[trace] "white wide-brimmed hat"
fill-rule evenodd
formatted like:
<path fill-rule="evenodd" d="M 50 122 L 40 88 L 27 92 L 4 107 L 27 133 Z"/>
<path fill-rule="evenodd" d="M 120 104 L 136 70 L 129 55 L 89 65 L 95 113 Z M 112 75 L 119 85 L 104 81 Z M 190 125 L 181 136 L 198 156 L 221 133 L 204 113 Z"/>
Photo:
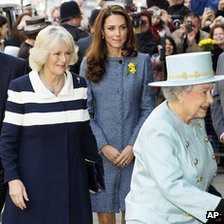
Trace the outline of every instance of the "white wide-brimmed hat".
<path fill-rule="evenodd" d="M 167 56 L 166 58 L 167 72 L 167 81 L 160 81 L 149 83 L 150 86 L 158 86 L 165 87 L 193 85 L 216 82 L 224 79 L 224 75 L 214 76 L 212 65 L 211 52 L 194 52 L 190 53 L 185 53 Z"/>

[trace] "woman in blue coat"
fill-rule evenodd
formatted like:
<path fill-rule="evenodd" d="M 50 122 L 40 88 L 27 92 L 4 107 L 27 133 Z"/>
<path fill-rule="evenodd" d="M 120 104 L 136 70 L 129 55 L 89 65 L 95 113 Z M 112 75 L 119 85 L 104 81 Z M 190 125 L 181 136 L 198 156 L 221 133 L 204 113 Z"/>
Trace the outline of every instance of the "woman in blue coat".
<path fill-rule="evenodd" d="M 153 110 L 153 111 L 145 121 L 140 130 L 134 146 L 135 162 L 131 183 L 131 189 L 126 198 L 126 224 L 188 224 L 217 223 L 212 218 L 216 214 L 223 214 L 224 208 L 224 200 L 211 184 L 217 172 L 217 167 L 215 155 L 206 132 L 204 119 L 211 103 L 213 102 L 212 95 L 212 89 L 215 82 L 224 79 L 224 75 L 214 76 L 212 65 L 211 52 L 194 52 L 167 56 L 166 61 L 168 73 L 167 80 L 150 83 L 150 85 L 162 87 L 163 93 L 166 100 Z"/>
<path fill-rule="evenodd" d="M 113 5 L 102 9 L 97 17 L 95 24 L 96 24 L 92 44 L 81 66 L 81 75 L 86 77 L 88 81 L 88 107 L 91 118 L 91 126 L 97 140 L 98 148 L 103 160 L 105 175 L 106 190 L 91 196 L 93 211 L 98 213 L 99 223 L 115 224 L 115 212 L 121 211 L 123 215 L 122 223 L 124 223 L 124 214 L 125 210 L 124 199 L 129 190 L 130 181 L 133 167 L 133 161 L 134 157 L 132 148 L 139 130 L 142 124 L 154 107 L 154 89 L 146 84 L 154 79 L 153 78 L 149 55 L 137 53 L 135 49 L 135 42 L 133 30 L 130 18 L 126 11 L 121 6 Z"/>
<path fill-rule="evenodd" d="M 72 36 L 63 28 L 59 26 L 48 26 L 39 33 L 34 46 L 30 53 L 30 64 L 32 72 L 11 82 L 8 92 L 9 96 L 7 102 L 1 137 L 0 151 L 5 173 L 5 180 L 8 184 L 9 190 L 3 215 L 3 224 L 92 224 L 92 214 L 88 186 L 87 174 L 84 160 L 85 158 L 96 161 L 100 161 L 94 136 L 89 125 L 89 116 L 86 103 L 87 95 L 87 88 L 84 78 L 72 74 L 66 69 L 77 60 L 77 53 Z"/>

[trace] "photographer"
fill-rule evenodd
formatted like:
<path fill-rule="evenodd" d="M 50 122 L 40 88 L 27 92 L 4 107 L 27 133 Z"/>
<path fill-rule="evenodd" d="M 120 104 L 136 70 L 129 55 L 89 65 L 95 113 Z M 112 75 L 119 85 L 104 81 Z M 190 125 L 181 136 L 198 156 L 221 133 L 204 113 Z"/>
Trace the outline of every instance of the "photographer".
<path fill-rule="evenodd" d="M 201 18 L 201 29 L 209 33 L 211 28 L 213 27 L 216 22 L 215 12 L 214 9 L 213 9 L 210 7 L 205 7 L 204 11 Z"/>
<path fill-rule="evenodd" d="M 160 38 L 165 36 L 166 35 L 170 35 L 174 28 L 172 24 L 172 21 L 166 10 L 160 9 L 160 8 L 156 6 L 153 6 L 148 9 L 148 11 L 152 13 L 151 19 L 152 23 L 151 28 L 153 35 L 154 39 L 158 41 L 159 41 Z"/>
<path fill-rule="evenodd" d="M 169 0 L 169 7 L 167 11 L 170 16 L 171 16 L 173 24 L 176 29 L 180 27 L 179 26 L 183 21 L 184 16 L 188 14 L 190 12 L 189 8 L 187 8 L 184 4 L 184 0 Z"/>
<path fill-rule="evenodd" d="M 158 52 L 160 53 L 152 55 L 151 60 L 153 72 L 154 80 L 157 81 L 163 81 L 167 79 L 166 57 L 166 56 L 176 54 L 176 46 L 175 42 L 172 37 L 168 36 L 164 36 L 166 37 L 160 39 L 160 42 L 158 46 Z M 160 87 L 155 87 L 155 100 L 156 106 L 160 104 L 160 103 L 164 101 L 164 97 L 162 91 Z"/>
<path fill-rule="evenodd" d="M 172 35 L 176 43 L 177 47 L 177 53 L 193 52 L 197 52 L 202 50 L 201 49 L 198 45 L 198 44 L 200 40 L 208 38 L 210 35 L 206 32 L 201 30 L 201 22 L 199 16 L 194 13 L 190 12 L 192 13 L 187 14 L 184 18 L 183 24 L 180 25 L 180 28 L 173 32 Z"/>
<path fill-rule="evenodd" d="M 154 39 L 153 36 L 153 35 L 150 29 L 151 21 L 151 14 L 149 11 L 145 10 L 143 10 L 143 11 L 139 13 L 135 12 L 130 14 L 131 20 L 132 18 L 132 22 L 134 29 L 134 31 L 136 39 L 136 47 L 138 51 L 143 53 L 147 53 L 151 56 L 153 54 L 158 53 L 157 46 L 159 42 Z"/>

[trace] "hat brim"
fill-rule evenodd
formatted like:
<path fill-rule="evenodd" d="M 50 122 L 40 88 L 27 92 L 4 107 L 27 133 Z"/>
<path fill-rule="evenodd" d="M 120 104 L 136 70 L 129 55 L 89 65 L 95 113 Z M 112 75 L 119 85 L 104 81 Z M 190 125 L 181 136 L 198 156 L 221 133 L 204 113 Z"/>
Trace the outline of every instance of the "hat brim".
<path fill-rule="evenodd" d="M 147 85 L 151 86 L 166 87 L 183 86 L 194 85 L 210 83 L 216 82 L 222 80 L 224 80 L 224 75 L 219 75 L 209 78 L 189 80 L 183 81 L 184 80 L 178 81 L 172 81 L 168 80 L 166 81 L 162 81 L 152 82 Z"/>
<path fill-rule="evenodd" d="M 24 29 L 24 33 L 25 35 L 28 34 L 33 34 L 37 33 L 49 25 L 47 24 L 44 25 L 37 28 L 39 29 L 28 30 Z"/>
<path fill-rule="evenodd" d="M 83 14 L 79 13 L 81 14 L 78 14 L 66 17 L 62 18 L 60 18 L 60 22 L 64 22 L 70 19 L 81 16 Z"/>

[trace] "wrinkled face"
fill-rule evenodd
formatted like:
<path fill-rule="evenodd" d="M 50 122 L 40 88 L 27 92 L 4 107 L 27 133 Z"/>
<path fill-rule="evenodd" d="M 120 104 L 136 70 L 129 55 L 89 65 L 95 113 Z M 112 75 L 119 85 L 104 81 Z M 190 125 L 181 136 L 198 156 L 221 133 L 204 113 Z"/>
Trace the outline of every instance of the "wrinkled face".
<path fill-rule="evenodd" d="M 213 33 L 213 38 L 216 42 L 216 44 L 220 46 L 221 48 L 223 44 L 224 46 L 224 31 L 221 27 L 217 27 L 217 29 L 216 27 Z"/>
<path fill-rule="evenodd" d="M 166 39 L 165 43 L 166 42 L 165 44 L 167 45 L 165 45 L 166 49 L 166 55 L 170 55 L 173 54 L 174 47 L 173 46 L 169 39 Z"/>
<path fill-rule="evenodd" d="M 211 93 L 213 86 L 213 84 L 209 83 L 207 84 L 202 84 L 193 86 L 191 91 L 183 94 L 182 98 L 183 102 L 182 107 L 183 105 L 183 116 L 185 121 L 188 121 L 194 118 L 203 118 L 205 117 L 210 105 L 213 101 L 212 95 Z"/>
<path fill-rule="evenodd" d="M 127 26 L 125 18 L 121 15 L 110 15 L 105 21 L 105 23 L 102 31 L 102 35 L 105 39 L 106 44 L 107 46 L 108 52 L 112 52 L 120 50 L 125 43 L 127 39 L 127 32 L 128 34 Z"/>
<path fill-rule="evenodd" d="M 6 24 L 2 25 L 0 28 L 0 39 L 4 39 L 7 38 L 8 26 L 7 22 Z"/>
<path fill-rule="evenodd" d="M 59 44 L 58 48 L 57 48 L 51 52 L 50 52 L 44 65 L 44 72 L 45 74 L 49 74 L 54 76 L 58 76 L 63 75 L 66 70 L 68 67 L 71 60 L 71 53 L 68 47 L 65 43 L 60 43 L 62 44 Z"/>

